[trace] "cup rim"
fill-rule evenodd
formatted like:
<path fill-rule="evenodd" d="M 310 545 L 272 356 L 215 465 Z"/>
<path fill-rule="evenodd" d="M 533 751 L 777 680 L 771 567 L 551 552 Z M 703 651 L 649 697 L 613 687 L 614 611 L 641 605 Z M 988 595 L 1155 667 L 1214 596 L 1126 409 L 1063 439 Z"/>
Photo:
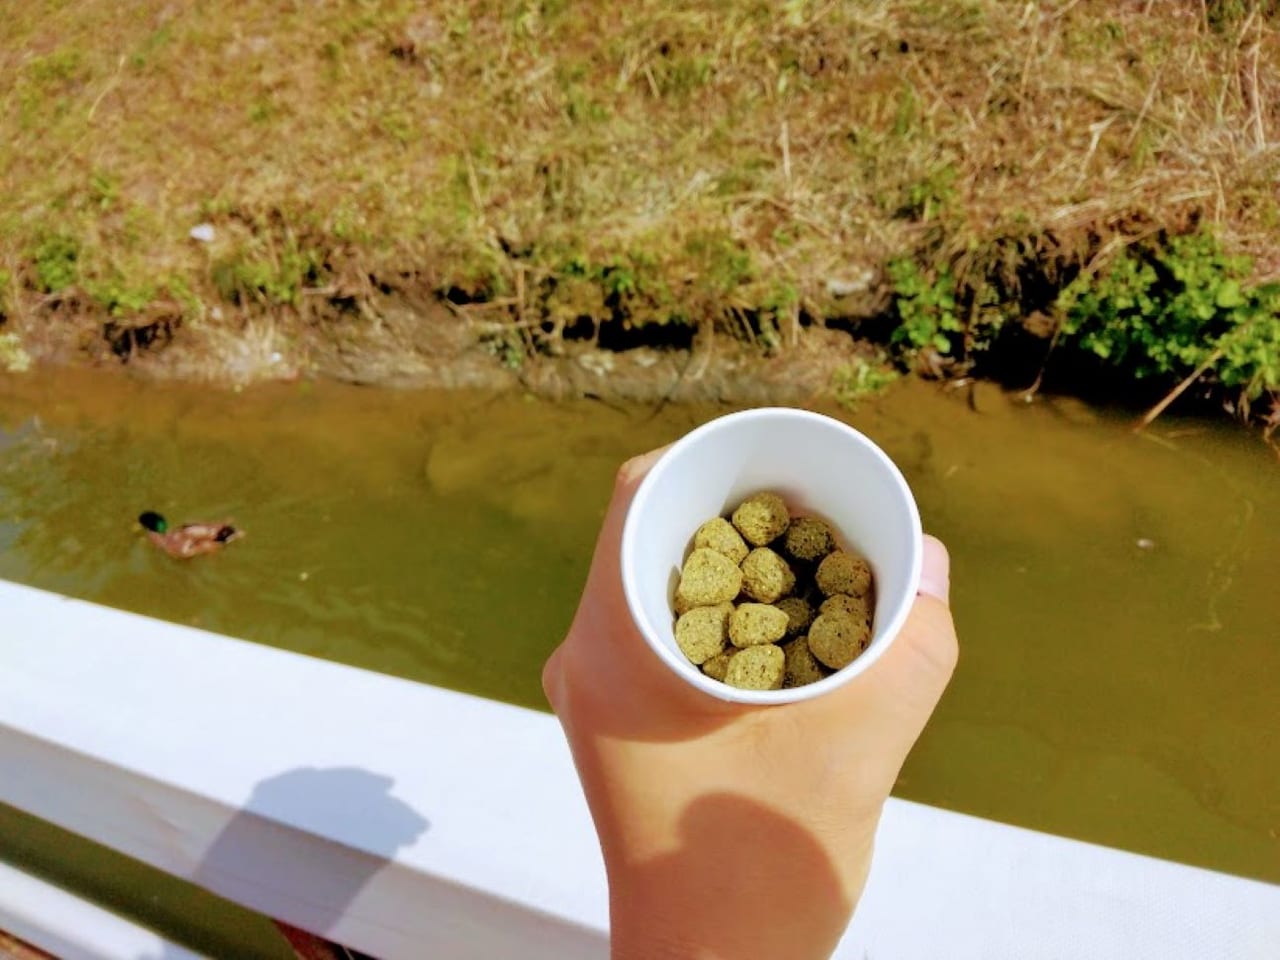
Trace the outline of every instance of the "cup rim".
<path fill-rule="evenodd" d="M 620 549 L 620 571 L 624 595 L 632 620 L 647 645 L 678 677 L 710 696 L 723 701 L 759 705 L 774 705 L 812 699 L 844 685 L 870 668 L 888 648 L 902 628 L 918 590 L 923 558 L 923 534 L 919 511 L 913 493 L 896 464 L 872 439 L 844 422 L 813 411 L 789 407 L 758 407 L 721 416 L 697 427 L 673 443 L 647 472 L 630 504 L 625 518 Z M 632 560 L 640 534 L 639 519 L 662 475 L 679 456 L 709 432 L 724 429 L 728 421 L 735 422 L 778 417 L 819 422 L 842 433 L 868 451 L 897 487 L 907 509 L 912 541 L 910 545 L 910 566 L 905 593 L 899 597 L 876 641 L 865 649 L 852 664 L 813 684 L 778 690 L 743 690 L 712 679 L 660 639 L 658 627 L 652 623 L 641 601 Z"/>

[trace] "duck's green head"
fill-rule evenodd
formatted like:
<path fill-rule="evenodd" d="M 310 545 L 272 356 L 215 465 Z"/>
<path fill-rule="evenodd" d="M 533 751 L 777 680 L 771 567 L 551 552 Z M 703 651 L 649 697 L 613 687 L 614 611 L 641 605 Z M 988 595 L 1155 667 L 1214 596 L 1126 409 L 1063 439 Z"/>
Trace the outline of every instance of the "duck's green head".
<path fill-rule="evenodd" d="M 138 520 L 139 524 L 145 529 L 154 532 L 163 534 L 168 530 L 168 524 L 164 517 L 158 513 L 151 511 L 146 511 L 139 515 Z"/>

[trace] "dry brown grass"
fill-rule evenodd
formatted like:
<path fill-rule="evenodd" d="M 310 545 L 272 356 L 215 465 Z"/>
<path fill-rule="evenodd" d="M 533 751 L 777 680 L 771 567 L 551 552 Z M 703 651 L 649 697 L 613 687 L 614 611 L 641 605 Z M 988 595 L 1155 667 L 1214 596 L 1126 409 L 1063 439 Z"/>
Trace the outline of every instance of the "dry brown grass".
<path fill-rule="evenodd" d="M 238 327 L 253 319 L 376 322 L 381 297 L 423 302 L 446 294 L 473 322 L 508 325 L 526 347 L 555 340 L 561 331 L 707 320 L 750 337 L 784 341 L 799 322 L 862 315 L 882 306 L 884 264 L 898 255 L 948 265 L 959 276 L 1005 274 L 1003 290 L 1031 311 L 1069 274 L 1098 266 L 1123 245 L 1157 231 L 1209 225 L 1231 250 L 1253 256 L 1259 280 L 1280 278 L 1280 30 L 1273 4 L 1200 0 L 912 0 L 576 4 L 561 0 L 408 4 L 399 0 L 247 1 L 220 7 L 188 0 L 36 2 L 8 5 L 0 75 L 0 307 L 23 336 L 75 316 L 129 350 L 181 325 Z M 202 221 L 217 229 L 207 246 L 187 236 Z"/>

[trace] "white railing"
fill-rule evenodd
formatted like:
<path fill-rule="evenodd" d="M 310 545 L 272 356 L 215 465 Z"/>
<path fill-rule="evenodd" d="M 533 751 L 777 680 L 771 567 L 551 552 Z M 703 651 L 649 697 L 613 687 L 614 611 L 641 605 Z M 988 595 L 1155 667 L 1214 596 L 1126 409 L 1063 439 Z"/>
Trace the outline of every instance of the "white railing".
<path fill-rule="evenodd" d="M 602 864 L 568 753 L 554 718 L 543 714 L 239 641 L 0 582 L 0 800 L 289 923 L 384 958 L 601 958 L 607 956 L 607 905 Z M 1060 957 L 1126 960 L 1276 960 L 1280 955 L 1280 888 L 893 800 L 882 822 L 871 883 L 837 957 L 906 960 L 1031 960 Z"/>
<path fill-rule="evenodd" d="M 6 864 L 0 863 L 0 929 L 45 950 L 61 960 L 199 960 L 199 955 L 166 940 L 71 893 Z M 0 956 L 6 955 L 0 945 Z"/>

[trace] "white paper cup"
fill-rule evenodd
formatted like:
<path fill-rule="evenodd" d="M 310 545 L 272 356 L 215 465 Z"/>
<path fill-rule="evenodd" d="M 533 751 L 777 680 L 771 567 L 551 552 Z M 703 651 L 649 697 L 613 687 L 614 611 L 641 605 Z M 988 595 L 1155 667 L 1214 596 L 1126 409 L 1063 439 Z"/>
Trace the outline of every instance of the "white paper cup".
<path fill-rule="evenodd" d="M 656 655 L 687 683 L 720 700 L 757 704 L 780 704 L 823 695 L 868 669 L 887 649 L 902 626 L 918 589 L 922 558 L 922 532 L 917 505 L 900 471 L 882 450 L 858 431 L 830 417 L 792 408 L 759 408 L 725 416 L 697 428 L 672 445 L 643 479 L 626 517 L 621 548 L 621 573 L 626 599 L 637 627 Z M 673 595 L 695 531 L 706 519 L 727 514 L 750 494 L 767 490 L 780 494 L 795 515 L 813 514 L 831 523 L 840 546 L 864 556 L 875 574 L 875 606 L 870 644 L 851 664 L 815 684 L 774 691 L 741 690 L 707 677 L 680 652 L 674 637 Z"/>

